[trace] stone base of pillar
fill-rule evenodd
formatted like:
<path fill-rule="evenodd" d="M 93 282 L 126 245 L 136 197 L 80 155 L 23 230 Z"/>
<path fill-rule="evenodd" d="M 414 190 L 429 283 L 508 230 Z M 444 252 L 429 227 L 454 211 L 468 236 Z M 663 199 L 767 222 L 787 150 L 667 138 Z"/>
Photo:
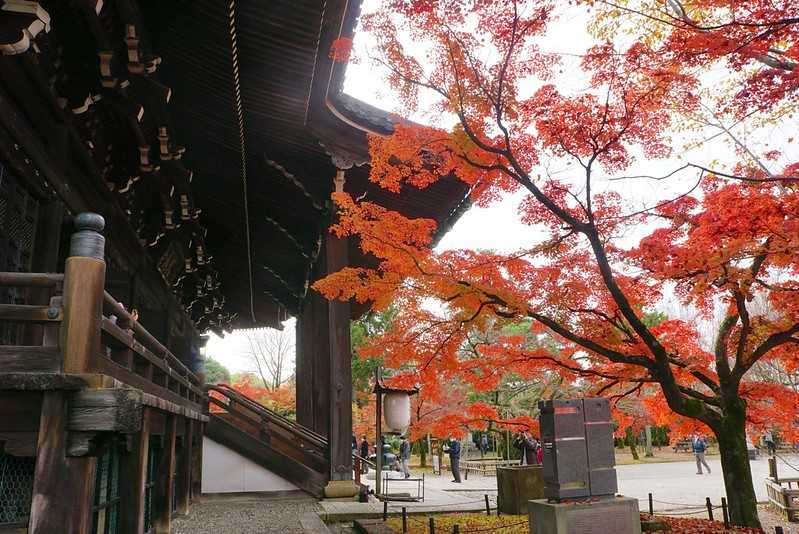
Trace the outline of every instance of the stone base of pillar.
<path fill-rule="evenodd" d="M 324 489 L 324 495 L 326 499 L 350 499 L 357 498 L 359 491 L 359 486 L 352 480 L 330 480 Z"/>
<path fill-rule="evenodd" d="M 550 534 L 565 534 L 575 532 L 602 532 L 618 534 L 642 534 L 641 525 L 637 499 L 620 496 L 611 496 L 595 501 L 551 503 L 546 499 L 529 501 L 528 506 L 529 524 L 530 532 L 534 532 Z"/>

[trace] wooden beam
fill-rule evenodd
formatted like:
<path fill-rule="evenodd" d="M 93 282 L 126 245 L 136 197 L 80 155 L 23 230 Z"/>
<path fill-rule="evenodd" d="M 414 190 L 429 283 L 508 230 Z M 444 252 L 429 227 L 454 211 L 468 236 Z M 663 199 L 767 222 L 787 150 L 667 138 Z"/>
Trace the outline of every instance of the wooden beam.
<path fill-rule="evenodd" d="M 175 445 L 177 417 L 171 414 L 166 416 L 166 426 L 163 440 L 163 444 L 157 468 L 157 479 L 153 503 L 153 507 L 156 512 L 154 522 L 155 534 L 170 534 L 171 528 L 174 471 L 175 467 Z"/>
<path fill-rule="evenodd" d="M 151 412 L 150 408 L 144 408 L 140 432 L 132 435 L 130 449 L 123 459 L 120 467 L 121 493 L 121 502 L 126 504 L 120 508 L 120 527 L 119 532 L 130 533 L 142 533 L 144 528 L 145 487 L 147 476 L 147 468 L 150 431 Z"/>
<path fill-rule="evenodd" d="M 35 469 L 29 529 L 29 534 L 50 534 L 56 532 L 66 534 L 89 534 L 92 525 L 91 502 L 96 464 L 96 457 L 70 458 L 66 456 L 67 442 L 67 410 L 66 393 L 59 391 L 48 391 L 43 394 L 42 408 L 37 446 L 37 459 Z"/>
<path fill-rule="evenodd" d="M 59 372 L 61 365 L 60 349 L 56 347 L 32 346 L 0 346 L 0 368 L 4 372 Z"/>
<path fill-rule="evenodd" d="M 57 308 L 52 308 L 49 306 L 10 304 L 0 304 L 0 318 L 4 321 L 12 321 L 38 323 L 42 323 L 57 322 L 62 320 L 62 310 Z"/>
<path fill-rule="evenodd" d="M 86 432 L 103 431 L 130 433 L 138 432 L 141 426 L 142 410 L 142 392 L 131 389 L 89 389 L 80 391 L 74 394 L 70 404 L 68 424 L 69 430 Z"/>

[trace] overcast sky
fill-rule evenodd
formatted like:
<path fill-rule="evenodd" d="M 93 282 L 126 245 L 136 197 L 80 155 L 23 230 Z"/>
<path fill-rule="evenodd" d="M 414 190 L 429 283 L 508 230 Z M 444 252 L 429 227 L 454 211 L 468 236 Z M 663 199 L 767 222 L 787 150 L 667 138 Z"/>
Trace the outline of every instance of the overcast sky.
<path fill-rule="evenodd" d="M 488 208 L 471 208 L 439 243 L 438 250 L 459 249 L 491 249 L 502 252 L 509 252 L 528 247 L 541 240 L 544 236 L 520 222 L 517 213 L 517 207 L 525 195 L 520 192 L 505 197 Z M 558 86 L 565 90 L 579 91 L 588 87 L 587 80 L 579 74 L 579 55 L 584 53 L 593 41 L 584 30 L 590 17 L 585 9 L 576 10 L 570 7 L 569 13 L 552 25 L 540 44 L 542 50 L 561 56 L 563 74 L 557 80 Z M 344 92 L 388 111 L 398 111 L 397 102 L 389 89 L 383 85 L 380 69 L 369 60 L 372 41 L 364 32 L 358 32 L 354 43 L 355 53 L 360 59 L 357 63 L 348 65 Z M 627 201 L 630 212 L 653 206 L 662 201 L 689 190 L 696 183 L 696 173 L 686 173 L 666 181 L 642 180 L 609 181 L 600 179 L 599 189 L 614 189 Z M 694 149 L 681 152 L 669 160 L 649 161 L 642 158 L 625 174 L 664 175 L 687 161 L 706 163 L 730 158 L 733 153 L 727 138 L 718 136 Z M 207 354 L 217 359 L 233 371 L 249 371 L 253 370 L 246 354 L 246 346 L 241 333 L 233 333 L 222 339 L 212 335 L 208 345 Z M 736 133 L 748 143 L 762 147 L 767 143 L 786 152 L 794 161 L 799 159 L 799 147 L 795 141 L 786 145 L 785 140 L 796 136 L 796 127 L 777 124 L 755 136 L 744 125 L 737 128 Z M 623 245 L 632 246 L 652 228 L 642 227 L 632 229 L 625 237 Z M 364 0 L 362 12 L 368 12 L 376 8 L 381 0 Z M 722 74 L 709 74 L 705 80 L 706 84 L 720 83 Z M 410 118 L 419 122 L 429 123 L 430 118 L 421 114 Z M 564 169 L 562 162 L 551 161 L 551 169 Z M 531 92 L 541 83 L 530 79 L 530 87 L 524 88 Z M 294 319 L 286 323 L 287 328 L 294 329 Z M 708 138 L 719 132 L 707 131 Z M 681 138 L 675 135 L 678 146 Z"/>

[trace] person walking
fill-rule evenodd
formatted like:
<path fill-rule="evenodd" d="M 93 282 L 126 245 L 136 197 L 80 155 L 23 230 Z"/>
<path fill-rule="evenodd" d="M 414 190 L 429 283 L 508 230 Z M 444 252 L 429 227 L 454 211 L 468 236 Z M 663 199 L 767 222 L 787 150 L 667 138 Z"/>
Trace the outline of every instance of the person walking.
<path fill-rule="evenodd" d="M 703 437 L 697 434 L 694 437 L 692 441 L 692 448 L 696 459 L 697 473 L 695 474 L 703 475 L 702 466 L 706 468 L 708 474 L 711 474 L 711 470 L 706 461 L 705 460 L 705 453 L 707 449 L 707 444 Z"/>
<path fill-rule="evenodd" d="M 448 446 L 444 449 L 449 455 L 450 458 L 451 470 L 453 474 L 453 478 L 452 482 L 461 483 L 461 480 L 459 468 L 459 463 L 461 448 L 461 444 L 450 435 L 448 438 Z"/>
<path fill-rule="evenodd" d="M 362 472 L 365 474 L 369 472 L 368 462 L 369 458 L 370 446 L 366 435 L 362 435 L 362 440 L 360 444 L 360 455 L 363 460 L 362 463 Z"/>
<path fill-rule="evenodd" d="M 485 455 L 488 450 L 488 439 L 486 434 L 483 434 L 481 438 L 481 458 Z"/>
<path fill-rule="evenodd" d="M 520 465 L 533 465 L 537 464 L 538 453 L 537 455 L 538 442 L 531 436 L 527 430 L 523 430 L 514 442 L 514 447 L 521 449 L 522 453 L 520 461 Z"/>
<path fill-rule="evenodd" d="M 401 471 L 404 475 L 406 479 L 410 477 L 409 465 L 411 448 L 410 442 L 408 441 L 407 436 L 403 436 L 400 446 L 400 463 Z"/>
<path fill-rule="evenodd" d="M 764 435 L 763 439 L 767 448 L 768 454 L 773 457 L 775 456 L 776 452 L 776 446 L 773 435 L 772 431 L 768 430 Z"/>

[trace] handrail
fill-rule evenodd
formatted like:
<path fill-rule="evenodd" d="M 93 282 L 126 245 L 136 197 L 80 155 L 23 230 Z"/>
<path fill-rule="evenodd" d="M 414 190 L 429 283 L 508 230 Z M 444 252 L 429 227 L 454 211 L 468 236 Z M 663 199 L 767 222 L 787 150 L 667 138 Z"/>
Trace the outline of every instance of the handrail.
<path fill-rule="evenodd" d="M 375 463 L 363 457 L 356 453 L 351 454 L 356 462 L 360 462 L 364 463 L 374 469 L 376 469 L 376 467 Z"/>
<path fill-rule="evenodd" d="M 18 272 L 0 272 L 0 287 L 34 287 L 55 288 L 62 284 L 64 280 L 64 275 L 59 273 L 40 273 Z"/>
<path fill-rule="evenodd" d="M 110 312 L 128 323 L 135 334 L 143 339 L 143 344 L 155 354 L 168 361 L 169 367 L 176 367 L 179 372 L 195 385 L 199 386 L 200 382 L 199 378 L 150 333 L 137 321 L 133 319 L 129 312 L 106 291 L 104 291 L 104 304 L 108 306 Z"/>
<path fill-rule="evenodd" d="M 291 432 L 299 435 L 305 440 L 322 449 L 327 448 L 327 439 L 323 436 L 306 428 L 299 424 L 272 411 L 242 394 L 226 384 L 205 384 L 205 391 L 215 391 L 236 402 L 243 405 L 281 427 Z"/>

